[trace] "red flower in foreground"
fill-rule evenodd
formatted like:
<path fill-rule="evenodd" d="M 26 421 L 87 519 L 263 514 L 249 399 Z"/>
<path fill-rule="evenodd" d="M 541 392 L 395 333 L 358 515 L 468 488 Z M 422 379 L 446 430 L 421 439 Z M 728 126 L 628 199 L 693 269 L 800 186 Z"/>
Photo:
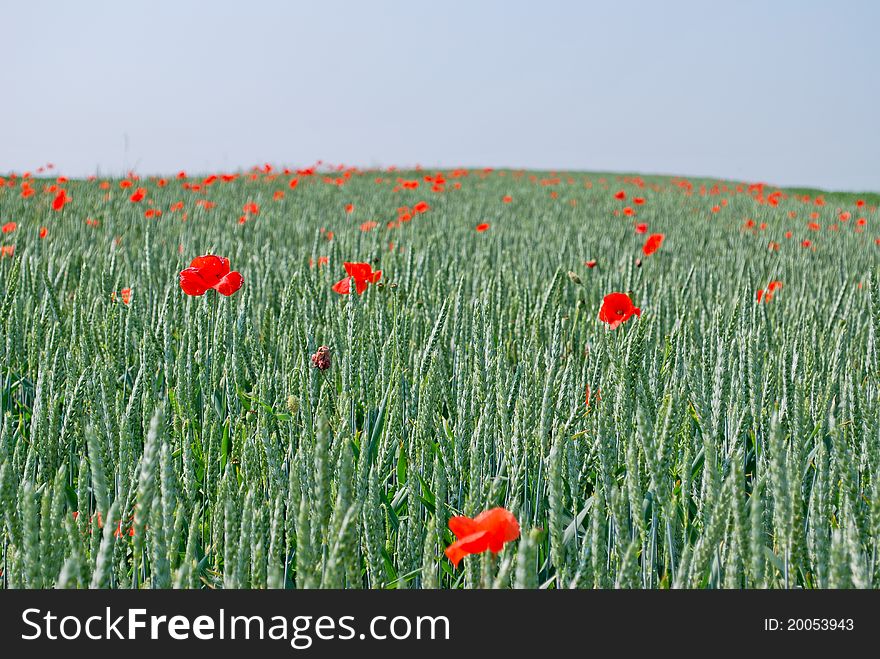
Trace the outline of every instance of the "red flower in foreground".
<path fill-rule="evenodd" d="M 147 191 L 145 188 L 137 188 L 135 192 L 130 196 L 130 201 L 134 203 L 139 203 L 145 198 Z"/>
<path fill-rule="evenodd" d="M 479 223 L 475 228 L 477 232 L 483 232 L 487 231 L 490 227 L 490 223 Z"/>
<path fill-rule="evenodd" d="M 474 519 L 462 516 L 452 517 L 449 521 L 449 527 L 458 539 L 445 550 L 446 555 L 456 568 L 465 556 L 484 552 L 488 550 L 497 553 L 501 551 L 505 543 L 517 539 L 520 534 L 520 526 L 513 514 L 503 508 L 499 507 L 481 513 Z"/>
<path fill-rule="evenodd" d="M 190 267 L 180 272 L 179 277 L 181 289 L 188 295 L 195 296 L 201 296 L 209 289 L 213 289 L 225 296 L 230 296 L 241 288 L 243 281 L 242 275 L 238 272 L 230 272 L 229 259 L 211 254 L 197 257 L 191 262 Z"/>
<path fill-rule="evenodd" d="M 376 284 L 380 279 L 382 271 L 373 271 L 369 263 L 359 263 L 345 262 L 344 267 L 348 276 L 335 283 L 331 289 L 338 294 L 346 295 L 351 293 L 351 280 L 354 279 L 356 292 L 360 295 L 365 291 L 370 283 Z"/>
<path fill-rule="evenodd" d="M 643 253 L 647 256 L 652 254 L 660 248 L 665 237 L 665 234 L 650 234 L 642 248 Z"/>
<path fill-rule="evenodd" d="M 2 226 L 2 233 L 7 234 L 12 232 L 16 230 L 17 226 L 17 222 L 8 222 Z"/>
<path fill-rule="evenodd" d="M 635 307 L 630 297 L 624 293 L 614 292 L 605 296 L 598 315 L 599 320 L 610 325 L 610 329 L 615 329 L 634 315 L 640 317 L 640 308 Z"/>
<path fill-rule="evenodd" d="M 614 194 L 615 199 L 620 200 L 624 200 L 626 199 L 626 195 L 625 191 L 621 190 Z"/>
<path fill-rule="evenodd" d="M 591 269 L 595 267 L 597 265 L 597 261 L 595 259 L 587 261 L 584 264 L 585 266 Z"/>

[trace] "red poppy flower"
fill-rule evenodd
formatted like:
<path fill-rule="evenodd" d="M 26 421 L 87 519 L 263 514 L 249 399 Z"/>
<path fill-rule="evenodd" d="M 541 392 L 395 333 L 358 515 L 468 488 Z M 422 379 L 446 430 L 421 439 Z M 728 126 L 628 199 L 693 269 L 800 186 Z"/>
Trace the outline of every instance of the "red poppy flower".
<path fill-rule="evenodd" d="M 354 278 L 356 292 L 360 295 L 365 291 L 370 283 L 376 284 L 381 278 L 382 271 L 373 271 L 369 263 L 359 263 L 345 262 L 344 267 L 348 276 L 335 283 L 331 289 L 338 294 L 346 295 L 351 293 L 350 281 Z"/>
<path fill-rule="evenodd" d="M 505 203 L 510 203 L 512 202 L 512 198 L 510 195 L 506 195 L 502 198 L 502 202 Z"/>
<path fill-rule="evenodd" d="M 131 288 L 123 288 L 120 292 L 123 303 L 127 305 L 131 302 Z"/>
<path fill-rule="evenodd" d="M 458 539 L 445 550 L 446 555 L 456 568 L 465 556 L 484 552 L 488 550 L 497 553 L 501 551 L 505 543 L 510 542 L 518 538 L 520 534 L 520 526 L 513 514 L 503 508 L 499 507 L 481 513 L 474 519 L 462 516 L 452 517 L 449 521 L 449 527 Z"/>
<path fill-rule="evenodd" d="M 599 320 L 610 325 L 610 329 L 615 329 L 634 315 L 640 317 L 640 308 L 635 307 L 630 297 L 624 293 L 614 292 L 605 296 L 598 315 Z"/>
<path fill-rule="evenodd" d="M 645 198 L 640 197 L 636 197 L 634 198 L 633 199 L 633 203 L 637 205 L 642 205 L 646 203 L 646 202 Z"/>
<path fill-rule="evenodd" d="M 39 234 L 39 238 L 43 239 L 46 238 L 48 231 L 47 227 L 43 226 L 44 227 L 40 227 Z"/>
<path fill-rule="evenodd" d="M 490 227 L 490 223 L 480 223 L 475 228 L 477 232 L 483 232 L 487 231 Z"/>
<path fill-rule="evenodd" d="M 422 214 L 430 210 L 430 206 L 424 201 L 420 201 L 413 206 L 413 213 L 418 214 Z"/>
<path fill-rule="evenodd" d="M 180 272 L 179 277 L 181 289 L 188 295 L 195 296 L 201 296 L 209 289 L 213 289 L 225 296 L 230 296 L 241 288 L 244 279 L 239 272 L 230 271 L 230 264 L 228 259 L 211 254 L 197 257 L 191 262 L 190 267 Z"/>
<path fill-rule="evenodd" d="M 647 232 L 648 228 L 648 224 L 646 223 L 640 223 L 635 225 L 635 230 L 637 234 L 644 234 Z"/>
<path fill-rule="evenodd" d="M 647 256 L 652 254 L 660 248 L 665 237 L 665 234 L 651 234 L 647 239 L 642 249 L 643 253 Z"/>
<path fill-rule="evenodd" d="M 616 192 L 614 196 L 616 200 L 624 200 L 626 199 L 626 195 L 625 191 L 621 190 L 617 192 Z"/>
<path fill-rule="evenodd" d="M 52 207 L 54 211 L 61 211 L 66 203 L 70 203 L 72 200 L 67 194 L 65 190 L 61 189 L 58 193 L 54 199 L 53 198 Z"/>
<path fill-rule="evenodd" d="M 134 203 L 141 202 L 145 197 L 147 192 L 145 188 L 138 188 L 130 197 L 130 201 Z"/>
<path fill-rule="evenodd" d="M 5 245 L 0 248 L 0 256 L 5 257 L 13 257 L 15 249 L 15 245 Z"/>
<path fill-rule="evenodd" d="M 345 206 L 345 211 L 348 215 L 354 211 L 354 206 L 351 202 Z"/>
<path fill-rule="evenodd" d="M 584 263 L 585 266 L 591 269 L 595 267 L 597 265 L 597 261 L 595 260 L 589 260 Z"/>
<path fill-rule="evenodd" d="M 17 226 L 17 222 L 8 222 L 2 226 L 2 233 L 7 234 L 12 232 L 16 230 Z"/>
<path fill-rule="evenodd" d="M 364 232 L 370 231 L 378 226 L 378 223 L 374 221 L 366 221 L 360 225 L 360 230 Z"/>

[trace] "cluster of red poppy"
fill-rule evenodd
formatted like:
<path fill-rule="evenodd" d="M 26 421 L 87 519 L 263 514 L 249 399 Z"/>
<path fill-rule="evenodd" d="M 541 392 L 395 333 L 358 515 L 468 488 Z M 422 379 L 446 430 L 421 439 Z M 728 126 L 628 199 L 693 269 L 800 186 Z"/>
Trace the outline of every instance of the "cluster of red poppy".
<path fill-rule="evenodd" d="M 766 289 L 758 289 L 756 293 L 756 301 L 759 303 L 764 302 L 766 303 L 772 300 L 775 292 L 783 286 L 782 282 L 777 280 L 768 282 Z"/>
<path fill-rule="evenodd" d="M 220 173 L 193 180 L 182 170 L 176 176 L 180 188 L 196 196 L 192 207 L 208 213 L 217 203 L 206 197 L 213 187 L 238 181 L 267 183 L 285 188 L 271 190 L 271 200 L 284 200 L 285 191 L 297 190 L 304 184 L 328 184 L 341 189 L 356 176 L 373 175 L 376 185 L 389 185 L 392 193 L 411 194 L 417 190 L 427 190 L 438 195 L 461 189 L 462 180 L 472 177 L 479 181 L 491 176 L 506 177 L 516 180 L 527 178 L 533 184 L 549 188 L 550 199 L 559 199 L 561 186 L 602 187 L 617 201 L 613 214 L 633 217 L 648 203 L 651 192 L 660 193 L 670 189 L 659 183 L 649 183 L 639 177 L 629 177 L 605 178 L 578 177 L 551 172 L 546 176 L 513 171 L 455 169 L 449 172 L 423 173 L 407 178 L 393 176 L 394 167 L 387 168 L 388 175 L 370 174 L 355 167 L 318 162 L 301 169 L 277 168 L 266 163 L 243 173 Z M 733 195 L 747 195 L 756 205 L 772 208 L 787 207 L 787 218 L 794 221 L 803 213 L 797 243 L 804 249 L 816 250 L 822 230 L 839 231 L 849 224 L 857 234 L 868 228 L 868 214 L 876 213 L 876 207 L 859 198 L 851 208 L 832 208 L 823 196 L 791 195 L 762 183 L 696 185 L 686 179 L 676 178 L 669 181 L 672 189 L 688 197 L 710 200 L 702 207 L 721 219 L 730 212 Z M 187 295 L 202 295 L 211 287 L 223 295 L 231 295 L 242 287 L 242 274 L 230 270 L 228 260 L 213 254 L 197 258 L 180 275 L 180 286 Z M 131 203 L 150 205 L 143 211 L 146 218 L 161 218 L 163 211 L 150 203 L 150 185 L 163 189 L 174 184 L 174 177 L 142 179 L 132 171 L 117 186 Z M 367 263 L 345 262 L 347 276 L 332 285 L 332 290 L 342 295 L 349 294 L 353 288 L 360 295 L 380 280 L 382 274 Z M 640 312 L 627 293 L 610 293 L 603 301 L 598 319 L 614 329 Z M 0 176 L 0 187 L 18 187 L 22 198 L 35 197 L 40 190 L 37 182 L 45 180 L 27 173 Z M 74 200 L 64 187 L 68 178 L 59 176 L 42 187 L 42 192 L 50 197 L 50 208 L 60 213 Z M 387 223 L 387 229 L 395 229 L 431 209 L 425 200 L 410 205 L 399 206 L 395 219 Z M 665 233 L 648 233 L 648 222 L 634 223 L 636 234 L 647 235 L 641 249 L 645 257 L 655 254 L 664 244 Z M 742 227 L 744 232 L 772 231 L 771 222 L 746 218 Z M 239 222 L 243 224 L 260 215 L 260 206 L 249 200 L 243 207 Z M 180 199 L 167 208 L 182 221 L 189 219 L 186 200 Z M 113 190 L 110 181 L 89 177 L 105 194 L 105 200 L 110 200 Z M 364 219 L 356 225 L 363 233 L 379 229 L 381 221 Z M 759 301 L 771 301 L 774 290 L 773 283 L 757 293 Z M 761 242 L 769 251 L 780 252 L 784 244 L 780 239 Z M 4 235 L 13 234 L 19 228 L 16 222 L 8 221 L 0 226 Z M 311 267 L 330 264 L 327 256 L 315 256 L 308 261 Z M 11 257 L 15 252 L 15 244 L 0 245 L 0 256 Z M 476 233 L 485 233 L 493 227 L 488 221 L 473 225 Z M 356 214 L 355 204 L 350 201 L 342 205 L 346 214 Z M 794 226 L 783 233 L 786 239 L 795 238 L 799 229 Z M 86 226 L 100 227 L 100 219 L 86 218 Z M 504 204 L 513 204 L 513 196 L 505 193 L 500 200 Z M 38 233 L 41 239 L 48 237 L 49 227 L 41 226 Z M 321 229 L 325 240 L 333 240 L 334 231 Z M 591 269 L 597 266 L 597 259 L 588 259 L 583 264 Z M 55 168 L 47 165 L 36 170 L 38 175 Z M 389 250 L 404 248 L 389 240 Z M 805 212 L 791 206 L 803 204 Z M 124 302 L 132 296 L 119 294 Z M 880 247 L 880 237 L 873 241 Z M 577 199 L 568 199 L 575 206 Z"/>
<path fill-rule="evenodd" d="M 124 520 L 120 520 L 116 523 L 116 527 L 113 534 L 116 539 L 119 539 L 126 535 L 130 537 L 135 537 L 134 521 L 134 517 L 130 516 L 128 520 L 126 529 L 123 528 Z M 89 517 L 89 526 L 96 521 L 99 529 L 103 529 L 104 524 L 101 512 L 96 512 Z M 74 521 L 77 521 L 80 513 L 77 511 L 73 511 L 72 514 Z M 89 528 L 86 533 L 91 534 L 91 528 Z"/>

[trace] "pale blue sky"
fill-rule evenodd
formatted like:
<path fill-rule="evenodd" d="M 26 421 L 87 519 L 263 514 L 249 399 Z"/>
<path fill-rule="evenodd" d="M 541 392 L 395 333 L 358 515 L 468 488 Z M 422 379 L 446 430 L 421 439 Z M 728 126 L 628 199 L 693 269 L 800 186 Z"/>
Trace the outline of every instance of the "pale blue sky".
<path fill-rule="evenodd" d="M 317 159 L 361 165 L 488 166 L 679 173 L 856 190 L 880 190 L 880 2 L 833 1 L 693 2 L 460 1 L 260 2 L 254 0 L 187 2 L 181 0 L 45 2 L 3 2 L 0 42 L 0 171 L 29 169 L 51 160 L 70 176 L 135 167 L 141 172 L 230 170 L 259 163 L 308 164 Z"/>

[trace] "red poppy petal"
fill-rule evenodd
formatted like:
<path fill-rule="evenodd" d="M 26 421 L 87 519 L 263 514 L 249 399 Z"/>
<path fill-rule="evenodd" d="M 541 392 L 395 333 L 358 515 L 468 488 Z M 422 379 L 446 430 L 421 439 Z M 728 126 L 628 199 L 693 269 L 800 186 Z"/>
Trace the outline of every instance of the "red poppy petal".
<path fill-rule="evenodd" d="M 511 541 L 519 537 L 520 531 L 519 524 L 514 515 L 504 508 L 498 507 L 482 513 L 475 518 L 480 528 L 488 531 L 489 549 L 494 552 L 500 551 L 504 543 Z"/>
<path fill-rule="evenodd" d="M 445 550 L 445 554 L 453 565 L 457 568 L 460 562 L 467 554 L 461 548 L 458 541 L 456 541 Z"/>
<path fill-rule="evenodd" d="M 446 555 L 456 568 L 461 560 L 466 556 L 472 554 L 480 553 L 488 549 L 487 531 L 478 531 L 478 532 L 468 535 L 451 544 L 445 551 Z"/>
<path fill-rule="evenodd" d="M 191 268 L 197 268 L 201 271 L 203 276 L 207 281 L 216 282 L 220 280 L 225 276 L 230 273 L 230 264 L 228 259 L 214 255 L 205 255 L 194 258 L 190 265 Z"/>
<path fill-rule="evenodd" d="M 230 296 L 239 290 L 243 284 L 243 277 L 239 272 L 234 271 L 223 277 L 213 288 L 223 295 L 226 296 Z"/>
<path fill-rule="evenodd" d="M 343 265 L 348 274 L 356 279 L 368 279 L 372 273 L 372 267 L 367 263 L 359 263 L 345 262 Z"/>
<path fill-rule="evenodd" d="M 448 524 L 449 528 L 457 538 L 462 538 L 468 535 L 471 535 L 479 530 L 479 524 L 474 520 L 464 516 L 457 516 L 450 518 Z"/>
<path fill-rule="evenodd" d="M 181 288 L 187 295 L 196 296 L 200 296 L 204 294 L 210 286 L 203 278 L 201 272 L 198 268 L 187 268 L 179 273 L 179 279 Z"/>
<path fill-rule="evenodd" d="M 343 295 L 350 294 L 350 277 L 346 277 L 335 283 L 332 287 L 332 290 L 337 293 Z"/>

